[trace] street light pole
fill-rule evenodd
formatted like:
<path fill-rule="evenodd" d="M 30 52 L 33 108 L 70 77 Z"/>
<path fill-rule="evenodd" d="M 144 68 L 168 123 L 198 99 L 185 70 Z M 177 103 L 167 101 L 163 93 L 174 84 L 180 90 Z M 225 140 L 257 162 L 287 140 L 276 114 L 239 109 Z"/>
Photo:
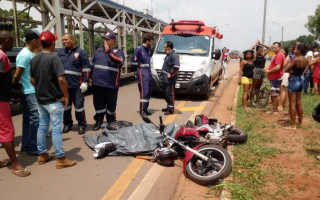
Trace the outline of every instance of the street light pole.
<path fill-rule="evenodd" d="M 281 27 L 281 47 L 283 44 L 283 38 L 284 32 L 284 28 L 289 25 L 289 24 L 294 22 L 295 21 L 291 21 L 289 22 L 285 25 L 283 26 L 276 22 L 271 22 L 274 23 Z"/>
<path fill-rule="evenodd" d="M 266 22 L 266 18 L 267 4 L 267 0 L 265 0 L 264 3 L 264 10 L 263 23 L 262 38 L 262 42 L 264 45 L 265 41 L 265 34 Z"/>

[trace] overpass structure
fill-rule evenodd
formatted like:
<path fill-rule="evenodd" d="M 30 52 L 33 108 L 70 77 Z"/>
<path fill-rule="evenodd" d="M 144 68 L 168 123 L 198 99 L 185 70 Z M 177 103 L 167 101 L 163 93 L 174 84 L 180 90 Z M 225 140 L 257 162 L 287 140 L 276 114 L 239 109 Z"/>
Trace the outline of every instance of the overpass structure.
<path fill-rule="evenodd" d="M 92 57 L 95 50 L 94 43 L 94 35 L 104 33 L 109 30 L 114 31 L 117 35 L 118 46 L 125 52 L 126 59 L 122 69 L 122 76 L 130 76 L 132 74 L 128 68 L 128 60 L 129 60 L 127 52 L 127 36 L 130 35 L 133 37 L 134 48 L 138 47 L 138 42 L 139 34 L 148 33 L 153 33 L 156 41 L 157 41 L 163 27 L 167 25 L 167 23 L 149 15 L 119 4 L 110 0 L 27 0 L 23 1 L 19 0 L 12 0 L 13 8 L 14 11 L 13 16 L 5 16 L 5 19 L 11 21 L 15 24 L 22 23 L 28 23 L 42 26 L 42 30 L 48 30 L 53 31 L 60 39 L 64 33 L 79 33 L 80 39 L 79 47 L 84 48 L 84 43 L 89 44 L 89 57 Z M 20 12 L 30 11 L 33 7 L 41 16 L 41 20 L 33 20 L 16 18 Z M 17 11 L 17 3 L 21 3 L 26 6 L 23 10 Z M 19 45 L 18 30 L 17 31 L 18 26 L 14 26 L 16 35 L 16 44 Z M 89 41 L 84 41 L 83 34 L 86 30 L 89 34 Z M 56 46 L 62 48 L 62 41 L 58 40 Z"/>

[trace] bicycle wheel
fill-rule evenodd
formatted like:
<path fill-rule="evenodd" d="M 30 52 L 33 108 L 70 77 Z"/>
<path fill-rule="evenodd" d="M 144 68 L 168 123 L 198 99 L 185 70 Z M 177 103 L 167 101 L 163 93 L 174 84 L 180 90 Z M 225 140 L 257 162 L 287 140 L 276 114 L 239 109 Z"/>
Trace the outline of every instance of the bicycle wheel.
<path fill-rule="evenodd" d="M 258 90 L 254 92 L 251 98 L 251 102 L 254 107 L 258 108 L 262 108 L 264 107 L 268 104 L 269 100 L 269 95 L 267 91 L 265 90 Z"/>

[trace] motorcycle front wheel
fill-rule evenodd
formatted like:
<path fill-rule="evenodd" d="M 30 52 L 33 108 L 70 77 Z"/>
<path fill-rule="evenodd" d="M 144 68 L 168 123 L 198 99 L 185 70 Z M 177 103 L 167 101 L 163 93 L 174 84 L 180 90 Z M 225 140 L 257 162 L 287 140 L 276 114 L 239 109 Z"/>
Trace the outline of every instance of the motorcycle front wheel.
<path fill-rule="evenodd" d="M 212 185 L 217 183 L 221 179 L 225 178 L 230 174 L 232 165 L 232 161 L 230 156 L 228 152 L 224 149 L 218 146 L 210 144 L 205 145 L 201 146 L 196 150 L 200 153 L 208 157 L 210 159 L 207 161 L 205 161 L 195 155 L 194 154 L 187 164 L 186 171 L 187 177 L 196 183 L 202 185 Z"/>
<path fill-rule="evenodd" d="M 247 133 L 241 129 L 237 127 L 234 126 L 232 127 L 227 130 L 227 134 L 228 140 L 230 143 L 237 144 L 241 144 L 246 142 L 247 140 Z"/>

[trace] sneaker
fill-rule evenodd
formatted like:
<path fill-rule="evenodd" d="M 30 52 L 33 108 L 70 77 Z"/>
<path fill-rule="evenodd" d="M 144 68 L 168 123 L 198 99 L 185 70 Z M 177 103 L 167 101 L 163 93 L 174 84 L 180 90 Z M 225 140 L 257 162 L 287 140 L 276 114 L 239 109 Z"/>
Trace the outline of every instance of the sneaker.
<path fill-rule="evenodd" d="M 165 112 L 169 109 L 168 108 L 164 108 L 160 111 Z"/>
<path fill-rule="evenodd" d="M 94 125 L 93 130 L 95 130 L 95 131 L 100 129 L 103 122 L 104 121 L 97 121 Z"/>
<path fill-rule="evenodd" d="M 164 112 L 164 115 L 169 115 L 173 114 L 173 111 L 166 110 L 168 111 Z"/>
<path fill-rule="evenodd" d="M 63 129 L 63 133 L 67 133 L 71 130 L 72 126 L 72 124 L 70 125 L 64 125 Z"/>
<path fill-rule="evenodd" d="M 86 131 L 86 127 L 84 127 L 80 126 L 78 129 L 78 134 L 81 135 L 85 133 Z"/>

